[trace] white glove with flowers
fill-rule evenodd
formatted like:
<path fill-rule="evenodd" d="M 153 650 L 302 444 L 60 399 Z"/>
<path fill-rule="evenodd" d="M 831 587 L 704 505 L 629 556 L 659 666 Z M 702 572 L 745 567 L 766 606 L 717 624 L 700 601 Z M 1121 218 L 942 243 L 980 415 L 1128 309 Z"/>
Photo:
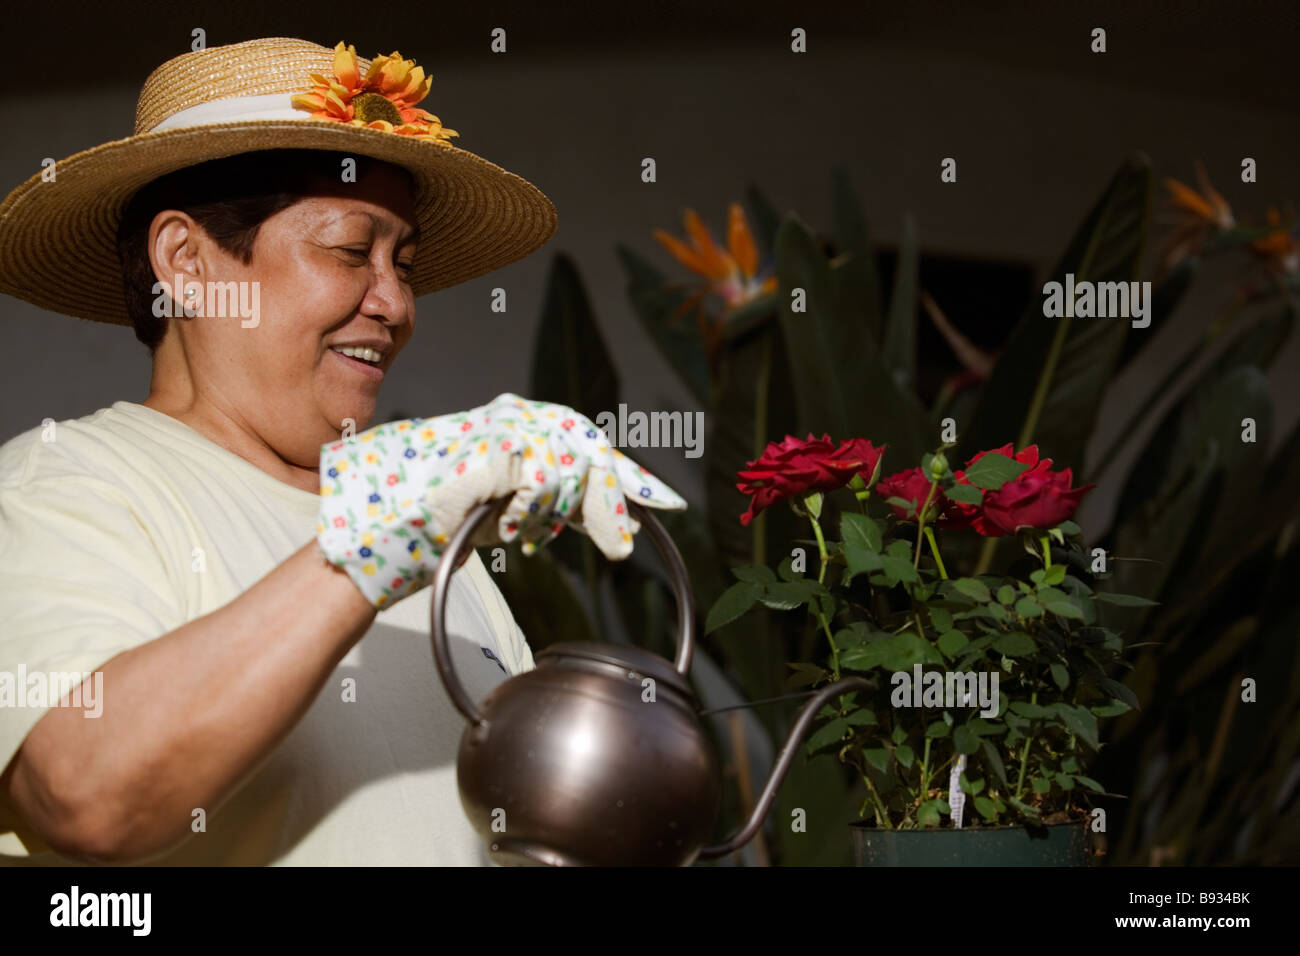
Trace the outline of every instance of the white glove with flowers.
<path fill-rule="evenodd" d="M 646 507 L 684 511 L 687 503 L 674 491 L 609 444 L 607 437 L 588 419 L 567 406 L 527 400 L 506 392 L 484 406 L 460 413 L 385 423 L 321 448 L 321 506 L 316 538 L 327 561 L 345 570 L 371 604 L 383 609 L 430 583 L 443 550 L 470 511 L 483 502 L 512 496 L 492 529 L 482 525 L 472 541 L 476 545 L 520 538 L 524 553 L 532 554 L 569 524 L 584 533 L 613 561 L 629 556 L 639 524 L 627 511 L 625 494 Z"/>

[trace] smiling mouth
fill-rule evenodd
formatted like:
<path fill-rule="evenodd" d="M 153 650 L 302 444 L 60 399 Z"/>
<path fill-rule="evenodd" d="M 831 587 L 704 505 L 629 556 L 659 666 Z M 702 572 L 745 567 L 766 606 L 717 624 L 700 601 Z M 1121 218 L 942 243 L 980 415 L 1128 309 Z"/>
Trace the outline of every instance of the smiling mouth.
<path fill-rule="evenodd" d="M 377 380 L 382 379 L 385 373 L 382 364 L 384 355 L 376 350 L 366 347 L 330 347 L 329 351 L 333 353 L 342 361 L 347 363 L 354 369 L 364 373 L 367 377 Z"/>

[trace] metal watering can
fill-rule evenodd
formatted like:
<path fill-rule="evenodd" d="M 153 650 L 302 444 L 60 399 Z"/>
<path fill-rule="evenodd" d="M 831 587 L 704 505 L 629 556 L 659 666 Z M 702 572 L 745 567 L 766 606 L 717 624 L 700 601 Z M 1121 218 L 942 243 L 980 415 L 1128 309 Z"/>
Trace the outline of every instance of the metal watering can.
<path fill-rule="evenodd" d="M 629 513 L 642 523 L 667 565 L 675 595 L 679 635 L 675 663 L 636 646 L 603 642 L 568 642 L 551 645 L 536 655 L 536 668 L 504 681 L 476 707 L 453 669 L 444 618 L 450 579 L 479 524 L 508 499 L 478 504 L 452 538 L 435 571 L 432 602 L 432 643 L 436 666 L 453 704 L 469 720 L 459 748 L 457 767 L 460 798 L 469 821 L 489 845 L 492 861 L 506 865 L 684 865 L 733 853 L 756 834 L 819 708 L 838 694 L 874 686 L 863 678 L 846 678 L 826 686 L 803 706 L 746 825 L 721 843 L 708 844 L 720 806 L 721 771 L 699 714 L 700 706 L 687 678 L 694 650 L 694 603 L 681 553 L 658 520 L 645 508 L 629 500 Z"/>

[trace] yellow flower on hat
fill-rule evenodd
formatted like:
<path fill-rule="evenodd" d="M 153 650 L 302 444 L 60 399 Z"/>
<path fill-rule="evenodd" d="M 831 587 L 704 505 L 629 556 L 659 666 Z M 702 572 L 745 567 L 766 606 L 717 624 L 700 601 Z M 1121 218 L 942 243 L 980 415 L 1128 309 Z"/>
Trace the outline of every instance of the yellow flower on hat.
<path fill-rule="evenodd" d="M 438 117 L 415 106 L 427 96 L 432 81 L 414 61 L 402 58 L 399 52 L 375 57 L 366 73 L 362 77 L 354 45 L 336 44 L 333 66 L 334 77 L 308 74 L 315 85 L 309 92 L 291 97 L 293 107 L 310 111 L 312 118 L 336 121 L 352 126 L 397 133 L 421 140 L 448 145 L 451 138 L 459 135 L 457 131 L 444 128 Z"/>

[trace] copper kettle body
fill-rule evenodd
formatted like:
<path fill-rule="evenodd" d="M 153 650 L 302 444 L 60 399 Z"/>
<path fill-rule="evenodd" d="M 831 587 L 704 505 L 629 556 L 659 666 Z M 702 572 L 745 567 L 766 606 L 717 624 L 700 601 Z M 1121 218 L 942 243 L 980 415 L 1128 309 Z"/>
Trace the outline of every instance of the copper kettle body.
<path fill-rule="evenodd" d="M 536 668 L 504 681 L 476 706 L 452 669 L 444 616 L 450 580 L 478 525 L 503 503 L 495 501 L 477 505 L 453 537 L 436 568 L 432 605 L 432 639 L 435 664 L 451 700 L 468 721 L 457 755 L 458 786 L 464 813 L 488 845 L 491 859 L 505 865 L 683 865 L 732 853 L 756 834 L 819 707 L 838 694 L 873 686 L 863 678 L 847 678 L 828 685 L 807 702 L 796 721 L 747 823 L 726 841 L 708 844 L 720 808 L 721 770 L 699 715 L 700 705 L 687 678 L 694 649 L 695 611 L 684 562 L 671 538 L 650 511 L 630 500 L 628 509 L 648 533 L 666 563 L 676 597 L 678 641 L 675 663 L 636 646 L 603 642 L 554 643 L 536 655 Z"/>

